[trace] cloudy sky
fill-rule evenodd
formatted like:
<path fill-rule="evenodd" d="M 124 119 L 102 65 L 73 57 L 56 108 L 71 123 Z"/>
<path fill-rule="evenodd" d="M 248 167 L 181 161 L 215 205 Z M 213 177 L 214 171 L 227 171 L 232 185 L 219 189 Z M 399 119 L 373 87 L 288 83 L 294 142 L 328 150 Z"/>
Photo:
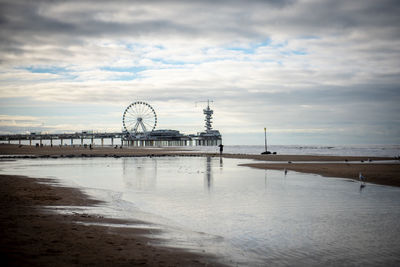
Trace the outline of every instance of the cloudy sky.
<path fill-rule="evenodd" d="M 158 129 L 177 129 L 185 133 L 195 133 L 204 130 L 203 101 L 210 99 L 215 113 L 213 126 L 222 132 L 225 144 L 263 144 L 263 128 L 267 127 L 270 143 L 279 144 L 400 144 L 400 2 L 396 0 L 318 0 L 229 0 L 177 1 L 170 0 L 140 1 L 48 1 L 0 0 L 0 133 L 49 132 L 72 132 L 84 130 L 121 131 L 123 110 L 132 102 L 142 99 L 154 107 L 158 116 Z"/>

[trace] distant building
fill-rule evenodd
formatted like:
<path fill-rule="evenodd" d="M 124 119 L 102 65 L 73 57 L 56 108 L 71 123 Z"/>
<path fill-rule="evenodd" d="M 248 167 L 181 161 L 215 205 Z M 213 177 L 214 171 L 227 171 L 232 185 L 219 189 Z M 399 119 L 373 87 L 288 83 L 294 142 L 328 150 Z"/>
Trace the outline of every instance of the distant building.
<path fill-rule="evenodd" d="M 194 134 L 185 135 L 176 130 L 153 130 L 149 132 L 129 132 L 127 128 L 123 139 L 124 144 L 131 146 L 217 146 L 222 143 L 222 137 L 219 131 L 212 129 L 212 118 L 213 110 L 211 110 L 208 101 L 206 109 L 202 109 L 205 116 L 205 131 Z M 143 121 L 141 117 L 138 117 L 134 129 L 138 129 Z M 141 101 L 139 104 L 144 104 Z M 151 108 L 152 112 L 155 111 Z M 145 103 L 145 106 L 149 104 Z M 127 114 L 127 110 L 124 114 Z M 125 119 L 123 119 L 123 120 L 125 124 Z"/>
<path fill-rule="evenodd" d="M 222 143 L 222 137 L 219 131 L 217 130 L 213 130 L 212 127 L 212 118 L 213 110 L 210 109 L 209 105 L 209 101 L 208 101 L 206 109 L 203 109 L 203 112 L 206 117 L 205 118 L 205 127 L 206 131 L 205 132 L 201 132 L 196 135 L 191 136 L 193 141 L 194 141 L 196 146 L 217 146 Z"/>
<path fill-rule="evenodd" d="M 155 130 L 146 134 L 141 134 L 133 136 L 128 134 L 125 139 L 128 145 L 135 146 L 189 146 L 192 144 L 190 143 L 191 139 L 189 137 L 182 134 L 176 130 Z"/>

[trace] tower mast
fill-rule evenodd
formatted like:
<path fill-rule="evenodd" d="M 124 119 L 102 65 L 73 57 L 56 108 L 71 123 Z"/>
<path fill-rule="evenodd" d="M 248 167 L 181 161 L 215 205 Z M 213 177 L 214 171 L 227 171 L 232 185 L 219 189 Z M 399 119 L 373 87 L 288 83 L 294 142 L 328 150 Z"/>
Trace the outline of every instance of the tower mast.
<path fill-rule="evenodd" d="M 212 130 L 212 118 L 213 110 L 211 110 L 209 104 L 210 100 L 207 100 L 207 108 L 202 110 L 205 116 L 205 124 L 206 132 L 208 132 Z"/>

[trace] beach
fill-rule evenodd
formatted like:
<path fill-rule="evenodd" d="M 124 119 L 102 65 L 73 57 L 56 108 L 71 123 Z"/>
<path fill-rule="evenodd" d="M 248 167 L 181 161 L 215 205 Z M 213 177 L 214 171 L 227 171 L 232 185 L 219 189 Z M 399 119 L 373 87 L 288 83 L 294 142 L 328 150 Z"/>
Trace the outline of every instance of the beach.
<path fill-rule="evenodd" d="M 79 212 L 64 214 L 50 212 L 47 206 L 94 206 L 100 204 L 99 200 L 91 199 L 76 188 L 62 187 L 54 180 L 29 178 L 21 176 L 0 175 L 1 219 L 0 217 L 1 237 L 0 251 L 2 260 L 9 266 L 43 266 L 100 265 L 126 266 L 130 265 L 165 266 L 216 266 L 220 265 L 214 257 L 206 254 L 190 252 L 183 249 L 164 247 L 152 236 L 155 230 L 143 228 L 106 226 L 82 224 L 87 223 L 119 224 L 130 226 L 148 223 L 136 220 L 121 220 L 91 215 Z M 224 158 L 253 159 L 255 163 L 245 164 L 243 167 L 292 171 L 319 174 L 326 177 L 350 178 L 358 181 L 358 175 L 361 171 L 369 182 L 385 185 L 400 186 L 399 178 L 400 168 L 398 163 L 376 163 L 380 160 L 393 160 L 389 158 L 294 155 L 259 155 L 225 154 Z M 175 148 L 128 148 L 96 147 L 92 149 L 81 147 L 36 147 L 12 145 L 0 145 L 0 153 L 4 162 L 16 159 L 29 158 L 115 157 L 158 157 L 175 156 L 198 157 L 219 157 L 219 154 L 191 151 Z"/>
<path fill-rule="evenodd" d="M 168 248 L 153 244 L 157 241 L 150 237 L 155 230 L 127 227 L 98 226 L 94 225 L 87 226 L 81 223 L 114 224 L 121 224 L 132 226 L 143 223 L 139 221 L 126 221 L 90 215 L 84 213 L 60 214 L 46 211 L 45 206 L 89 206 L 99 204 L 97 200 L 90 199 L 77 189 L 57 186 L 53 180 L 35 179 L 19 176 L 0 175 L 0 251 L 1 261 L 4 266 L 151 266 L 219 266 L 211 256 L 198 254 L 175 248 Z"/>

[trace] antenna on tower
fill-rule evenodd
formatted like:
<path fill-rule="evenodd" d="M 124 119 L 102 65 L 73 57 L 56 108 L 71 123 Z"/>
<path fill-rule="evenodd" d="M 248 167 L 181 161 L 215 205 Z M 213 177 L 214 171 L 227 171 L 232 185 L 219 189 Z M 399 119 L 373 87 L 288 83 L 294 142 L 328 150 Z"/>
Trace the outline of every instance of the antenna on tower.
<path fill-rule="evenodd" d="M 206 101 L 196 101 L 195 103 L 195 107 L 197 107 L 197 103 L 207 102 L 208 107 L 210 102 L 211 102 L 212 104 L 213 100 L 208 100 Z"/>

